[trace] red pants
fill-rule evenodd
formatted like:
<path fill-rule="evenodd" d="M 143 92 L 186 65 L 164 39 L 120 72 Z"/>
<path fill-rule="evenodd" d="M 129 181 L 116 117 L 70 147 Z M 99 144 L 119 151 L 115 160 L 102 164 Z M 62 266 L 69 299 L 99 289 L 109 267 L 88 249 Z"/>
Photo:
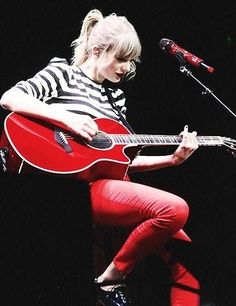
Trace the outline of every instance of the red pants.
<path fill-rule="evenodd" d="M 199 281 L 179 262 L 172 263 L 171 255 L 165 248 L 166 242 L 172 238 L 190 241 L 190 239 L 181 228 L 183 227 L 188 217 L 189 209 L 187 203 L 181 198 L 175 195 L 159 189 L 127 181 L 109 180 L 97 180 L 90 185 L 91 191 L 91 199 L 94 223 L 113 226 L 134 226 L 134 228 L 113 260 L 117 269 L 126 274 L 130 273 L 136 264 L 142 260 L 147 254 L 156 253 L 169 265 L 173 282 L 194 289 L 199 289 Z M 178 287 L 171 287 L 171 306 L 195 306 L 199 305 L 199 294 Z"/>

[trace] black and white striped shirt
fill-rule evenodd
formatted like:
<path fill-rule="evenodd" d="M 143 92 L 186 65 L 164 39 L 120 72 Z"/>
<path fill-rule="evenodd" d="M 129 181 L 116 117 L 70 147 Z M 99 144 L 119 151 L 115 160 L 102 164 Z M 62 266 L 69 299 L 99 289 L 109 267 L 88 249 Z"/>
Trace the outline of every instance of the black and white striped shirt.
<path fill-rule="evenodd" d="M 18 82 L 15 87 L 32 96 L 48 104 L 53 104 L 59 109 L 63 109 L 75 112 L 79 114 L 85 114 L 89 115 L 93 118 L 100 118 L 107 117 L 115 120 L 119 120 L 119 115 L 117 111 L 113 109 L 109 101 L 103 84 L 98 84 L 89 78 L 77 67 L 69 65 L 66 59 L 54 57 L 45 68 L 38 72 L 31 78 L 27 80 Z M 124 92 L 120 89 L 110 89 L 113 99 L 113 101 L 124 116 L 126 112 Z"/>

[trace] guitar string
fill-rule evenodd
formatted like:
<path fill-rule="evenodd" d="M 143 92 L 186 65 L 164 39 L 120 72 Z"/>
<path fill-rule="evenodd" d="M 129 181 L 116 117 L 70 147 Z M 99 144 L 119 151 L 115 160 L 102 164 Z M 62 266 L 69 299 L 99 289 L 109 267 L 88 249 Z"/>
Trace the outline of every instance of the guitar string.
<path fill-rule="evenodd" d="M 105 139 L 109 138 L 112 139 L 116 142 L 120 143 L 121 141 L 127 143 L 125 142 L 137 143 L 135 142 L 148 143 L 153 143 L 153 141 L 157 141 L 158 140 L 162 145 L 163 143 L 170 144 L 179 144 L 180 141 L 181 143 L 182 137 L 179 135 L 157 135 L 137 134 L 105 134 L 109 136 Z M 227 143 L 231 144 L 231 139 L 226 139 L 220 136 L 197 136 L 198 143 L 201 144 L 222 144 L 225 142 L 229 142 Z M 104 140 L 104 136 L 100 136 L 98 133 L 95 139 L 101 142 L 107 142 L 107 140 Z M 76 140 L 76 137 L 66 134 L 63 135 L 68 139 L 72 139 Z M 233 143 L 236 143 L 236 140 L 232 140 Z"/>

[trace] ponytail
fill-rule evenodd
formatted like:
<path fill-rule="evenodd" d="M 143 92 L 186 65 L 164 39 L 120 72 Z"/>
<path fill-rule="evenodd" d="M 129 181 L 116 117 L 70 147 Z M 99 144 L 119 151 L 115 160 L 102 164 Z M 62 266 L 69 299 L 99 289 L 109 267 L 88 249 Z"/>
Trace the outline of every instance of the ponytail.
<path fill-rule="evenodd" d="M 102 14 L 99 10 L 95 9 L 89 12 L 84 19 L 82 25 L 80 34 L 78 38 L 73 41 L 72 40 L 71 46 L 73 47 L 73 51 L 72 64 L 78 66 L 83 63 L 85 62 L 88 57 L 88 39 L 90 35 L 92 29 L 99 20 L 103 19 L 103 15 Z"/>

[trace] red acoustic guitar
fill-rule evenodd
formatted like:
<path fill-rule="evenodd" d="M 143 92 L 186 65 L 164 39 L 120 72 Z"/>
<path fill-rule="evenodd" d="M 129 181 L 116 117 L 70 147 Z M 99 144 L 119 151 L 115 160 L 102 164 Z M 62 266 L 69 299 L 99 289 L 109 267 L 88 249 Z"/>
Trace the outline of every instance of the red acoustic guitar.
<path fill-rule="evenodd" d="M 72 175 L 89 182 L 99 178 L 104 178 L 123 179 L 127 172 L 128 168 L 130 162 L 140 149 L 145 146 L 154 146 L 179 145 L 182 139 L 180 135 L 152 135 L 132 134 L 121 124 L 114 120 L 105 118 L 95 120 L 99 127 L 99 131 L 91 142 L 84 142 L 78 137 L 72 135 L 53 125 L 34 118 L 20 115 L 13 112 L 6 117 L 4 124 L 4 128 L 1 139 L 1 151 L 7 152 L 6 157 L 6 162 L 4 166 L 7 171 L 15 172 L 19 173 L 38 170 L 53 174 Z M 233 152 L 236 150 L 236 140 L 227 137 L 215 136 L 197 136 L 197 140 L 200 146 L 225 146 Z"/>

